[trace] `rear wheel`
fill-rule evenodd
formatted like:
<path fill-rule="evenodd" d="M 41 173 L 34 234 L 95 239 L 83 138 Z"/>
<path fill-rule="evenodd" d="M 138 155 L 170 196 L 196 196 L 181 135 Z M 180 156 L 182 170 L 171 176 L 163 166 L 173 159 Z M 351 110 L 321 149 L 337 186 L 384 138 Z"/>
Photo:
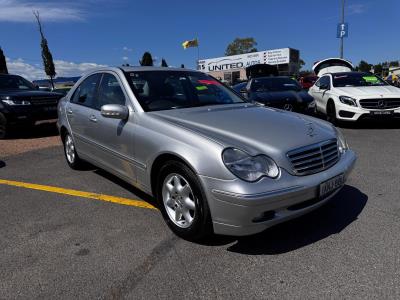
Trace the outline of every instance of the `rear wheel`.
<path fill-rule="evenodd" d="M 0 113 L 0 139 L 5 139 L 7 136 L 9 132 L 9 130 L 8 126 L 7 121 L 4 115 Z"/>
<path fill-rule="evenodd" d="M 64 148 L 64 152 L 68 165 L 73 169 L 80 169 L 84 166 L 84 162 L 80 159 L 76 151 L 75 145 L 71 135 L 67 132 L 64 136 L 63 140 Z"/>
<path fill-rule="evenodd" d="M 191 169 L 181 162 L 172 161 L 165 164 L 161 169 L 158 178 L 157 198 L 164 220 L 174 233 L 183 238 L 189 240 L 198 240 L 203 238 L 212 233 L 211 218 L 207 202 L 199 181 L 197 177 Z"/>

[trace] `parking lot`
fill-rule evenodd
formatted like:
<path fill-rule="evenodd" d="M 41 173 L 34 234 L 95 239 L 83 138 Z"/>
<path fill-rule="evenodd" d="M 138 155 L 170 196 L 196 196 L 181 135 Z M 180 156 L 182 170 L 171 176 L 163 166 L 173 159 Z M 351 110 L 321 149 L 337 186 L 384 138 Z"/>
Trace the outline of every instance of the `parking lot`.
<path fill-rule="evenodd" d="M 190 243 L 174 236 L 165 224 L 158 210 L 153 208 L 154 200 L 104 171 L 90 168 L 83 171 L 73 171 L 66 164 L 58 137 L 49 124 L 31 135 L 0 141 L 0 298 L 65 298 L 168 298 L 268 298 L 272 297 L 299 298 L 343 298 L 400 297 L 400 267 L 400 198 L 400 161 L 397 157 L 400 149 L 400 127 L 395 124 L 368 124 L 343 129 L 350 145 L 358 154 L 358 162 L 346 186 L 329 204 L 314 212 L 301 218 L 272 228 L 260 234 L 243 238 L 217 236 L 201 244 Z M 23 147 L 29 143 L 28 151 L 7 150 L 16 143 Z"/>

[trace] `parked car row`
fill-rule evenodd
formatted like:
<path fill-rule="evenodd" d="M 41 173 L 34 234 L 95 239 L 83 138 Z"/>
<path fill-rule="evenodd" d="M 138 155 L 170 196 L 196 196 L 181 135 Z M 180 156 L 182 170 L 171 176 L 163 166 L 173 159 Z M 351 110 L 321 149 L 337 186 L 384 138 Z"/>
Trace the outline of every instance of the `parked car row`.
<path fill-rule="evenodd" d="M 66 162 L 72 169 L 80 169 L 86 161 L 110 172 L 157 199 L 164 221 L 177 235 L 190 240 L 200 239 L 211 233 L 234 235 L 249 235 L 310 212 L 328 201 L 343 187 L 356 161 L 355 153 L 350 149 L 341 131 L 328 122 L 306 115 L 294 114 L 293 110 L 304 112 L 311 109 L 328 115 L 333 123 L 339 118 L 357 119 L 363 116 L 395 116 L 399 113 L 397 88 L 387 86 L 384 81 L 367 73 L 353 72 L 351 64 L 345 60 L 331 59 L 317 63 L 313 70 L 320 76 L 307 94 L 294 79 L 280 76 L 264 77 L 254 72 L 247 83 L 236 87 L 236 92 L 203 72 L 181 69 L 146 67 L 101 68 L 90 72 L 81 78 L 65 96 L 37 91 L 29 82 L 18 76 L 7 75 L 0 78 L 1 98 L 1 116 L 5 116 L 4 129 L 14 120 L 35 120 L 39 117 L 55 117 L 58 111 L 57 124 L 63 144 Z"/>
<path fill-rule="evenodd" d="M 335 58 L 329 58 L 316 63 L 313 68 L 316 76 L 309 76 L 301 78 L 301 84 L 289 77 L 281 76 L 269 76 L 252 78 L 247 82 L 243 82 L 233 87 L 236 92 L 240 93 L 251 102 L 257 102 L 272 107 L 309 114 L 317 114 L 326 116 L 327 120 L 334 124 L 345 121 L 352 122 L 363 119 L 382 118 L 400 118 L 400 89 L 390 85 L 379 77 L 365 72 L 355 72 L 352 64 L 346 60 Z"/>

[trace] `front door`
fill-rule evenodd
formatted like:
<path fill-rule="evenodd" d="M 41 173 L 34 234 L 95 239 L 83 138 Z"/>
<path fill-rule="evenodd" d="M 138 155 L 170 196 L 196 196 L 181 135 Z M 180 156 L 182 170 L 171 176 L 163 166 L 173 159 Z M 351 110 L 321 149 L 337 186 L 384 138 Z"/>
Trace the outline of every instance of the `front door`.
<path fill-rule="evenodd" d="M 93 131 L 90 134 L 97 145 L 98 150 L 96 154 L 96 158 L 100 164 L 124 177 L 128 180 L 134 182 L 136 181 L 136 169 L 134 157 L 134 134 L 136 126 L 133 119 L 133 110 L 129 103 L 126 95 L 119 80 L 118 75 L 111 73 L 103 73 L 102 77 L 99 84 L 96 108 L 92 116 L 94 126 L 91 127 Z M 101 115 L 101 107 L 107 104 L 115 104 L 127 106 L 131 112 L 127 120 L 122 120 L 105 117 Z"/>

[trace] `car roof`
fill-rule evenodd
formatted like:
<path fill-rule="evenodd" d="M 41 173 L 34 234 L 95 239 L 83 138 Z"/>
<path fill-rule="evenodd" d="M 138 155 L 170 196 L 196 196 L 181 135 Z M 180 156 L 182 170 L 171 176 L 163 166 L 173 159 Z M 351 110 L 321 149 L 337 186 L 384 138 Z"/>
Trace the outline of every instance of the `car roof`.
<path fill-rule="evenodd" d="M 194 72 L 198 72 L 200 71 L 190 69 L 182 68 L 163 67 L 143 66 L 121 66 L 123 67 L 118 67 L 125 72 L 150 71 L 181 71 Z"/>
<path fill-rule="evenodd" d="M 282 78 L 280 79 L 285 78 L 292 79 L 292 77 L 288 76 L 266 76 L 262 77 L 257 77 L 252 79 L 267 79 Z"/>
<path fill-rule="evenodd" d="M 372 73 L 364 72 L 356 71 L 352 71 L 350 72 L 343 72 L 327 73 L 322 75 L 321 77 L 327 75 L 343 75 L 358 74 L 364 74 L 369 75 Z"/>

